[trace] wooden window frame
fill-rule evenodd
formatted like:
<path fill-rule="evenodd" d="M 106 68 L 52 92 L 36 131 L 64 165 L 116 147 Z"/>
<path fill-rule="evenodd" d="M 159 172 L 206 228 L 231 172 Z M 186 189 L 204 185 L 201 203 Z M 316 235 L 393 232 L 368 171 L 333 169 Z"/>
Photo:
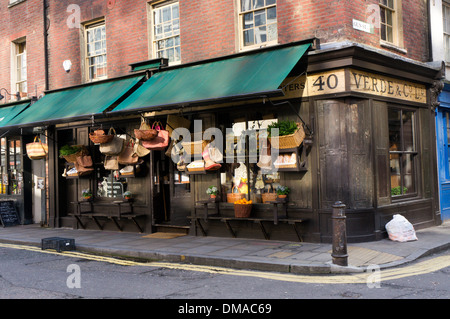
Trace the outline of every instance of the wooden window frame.
<path fill-rule="evenodd" d="M 267 23 L 267 10 L 273 8 L 277 9 L 277 1 L 273 4 L 266 5 L 265 2 L 263 7 L 255 8 L 251 8 L 250 10 L 242 11 L 242 0 L 237 0 L 238 20 L 238 28 L 237 28 L 239 36 L 239 50 L 242 51 L 256 49 L 261 47 L 274 45 L 278 44 L 278 14 L 277 12 L 276 22 L 269 24 L 265 23 L 265 26 L 275 24 L 277 27 L 277 33 L 276 38 L 272 40 L 259 43 L 255 43 L 250 45 L 245 45 L 244 40 L 244 15 L 261 10 L 265 10 L 266 14 L 266 21 Z M 253 23 L 252 29 L 256 28 Z M 253 1 L 258 1 L 256 0 L 251 0 L 253 5 Z"/>
<path fill-rule="evenodd" d="M 28 80 L 27 69 L 27 58 L 26 39 L 22 38 L 12 42 L 11 53 L 11 94 L 15 95 L 18 91 L 22 97 L 26 97 L 28 92 L 28 85 L 27 78 Z M 25 69 L 25 79 L 21 78 L 21 73 L 19 70 Z M 22 53 L 19 53 L 19 46 L 24 45 L 24 49 Z M 21 62 L 25 61 L 25 67 L 22 65 L 19 66 L 19 58 Z M 22 88 L 25 84 L 25 90 Z"/>
<path fill-rule="evenodd" d="M 401 0 L 392 0 L 393 6 L 394 7 L 390 7 L 382 3 L 383 0 L 379 0 L 380 14 L 380 44 L 385 47 L 393 49 L 397 49 L 403 53 L 407 53 L 406 52 L 403 47 L 403 33 L 402 12 L 402 7 Z M 386 23 L 381 22 L 381 8 L 388 10 L 392 12 L 392 42 L 387 39 L 383 39 L 381 31 L 382 24 L 386 25 Z"/>
<path fill-rule="evenodd" d="M 84 58 L 83 56 L 84 68 L 83 66 L 84 74 L 84 78 L 85 82 L 93 82 L 109 78 L 108 77 L 107 66 L 107 54 L 106 31 L 106 24 L 104 18 L 88 23 L 83 26 L 83 43 L 84 51 L 83 49 Z M 105 27 L 105 52 L 100 54 L 89 56 L 88 53 L 88 32 L 95 29 Z M 105 75 L 96 77 L 91 79 L 90 70 L 91 65 L 89 59 L 92 58 L 98 57 L 100 56 L 104 56 L 106 61 L 104 63 L 106 71 Z"/>
<path fill-rule="evenodd" d="M 181 64 L 182 59 L 181 54 L 181 43 L 180 8 L 178 1 L 162 1 L 164 2 L 152 3 L 149 6 L 149 17 L 148 15 L 149 20 L 150 30 L 149 34 L 151 34 L 151 46 L 152 58 L 158 58 L 158 52 L 162 51 L 158 49 L 158 42 L 167 40 L 173 38 L 174 40 L 177 36 L 179 40 L 178 45 L 172 45 L 173 48 L 180 47 L 179 54 L 179 59 L 175 60 L 169 61 L 169 65 L 176 65 Z M 175 5 L 178 5 L 178 23 L 179 25 L 178 34 L 173 34 L 169 36 L 160 38 L 156 39 L 155 28 L 155 22 L 154 15 L 156 10 L 161 10 L 166 7 L 171 7 Z M 169 20 L 173 21 L 174 19 Z M 162 57 L 169 58 L 164 56 Z"/>

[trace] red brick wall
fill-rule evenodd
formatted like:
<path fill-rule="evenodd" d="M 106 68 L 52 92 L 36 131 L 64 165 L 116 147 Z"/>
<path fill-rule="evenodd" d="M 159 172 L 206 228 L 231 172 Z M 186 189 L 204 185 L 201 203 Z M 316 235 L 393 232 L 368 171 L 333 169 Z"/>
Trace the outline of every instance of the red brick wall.
<path fill-rule="evenodd" d="M 71 17 L 76 11 L 67 11 L 69 4 L 77 4 L 80 8 L 80 20 L 81 24 L 100 18 L 104 18 L 106 27 L 107 65 L 107 76 L 111 78 L 128 74 L 130 69 L 129 63 L 138 62 L 148 59 L 147 22 L 146 1 L 140 0 L 115 1 L 111 0 L 50 0 L 49 14 L 51 25 L 49 32 L 50 85 L 52 89 L 74 85 L 81 83 L 83 74 L 81 56 L 82 56 L 81 29 L 68 27 L 67 20 L 72 21 Z M 64 60 L 71 60 L 72 68 L 69 74 L 65 72 L 62 65 Z"/>
<path fill-rule="evenodd" d="M 8 8 L 9 0 L 0 0 L 0 88 L 6 88 L 10 93 L 13 91 L 11 87 L 11 48 L 12 42 L 20 38 L 26 37 L 27 60 L 28 68 L 27 73 L 28 97 L 36 95 L 36 89 L 39 95 L 43 90 L 45 85 L 43 73 L 44 75 L 44 46 L 42 34 L 43 32 L 43 8 L 41 0 L 28 0 Z M 6 95 L 8 103 L 11 97 L 5 94 L 2 89 L 1 95 Z M 4 98 L 0 104 L 5 102 Z"/>

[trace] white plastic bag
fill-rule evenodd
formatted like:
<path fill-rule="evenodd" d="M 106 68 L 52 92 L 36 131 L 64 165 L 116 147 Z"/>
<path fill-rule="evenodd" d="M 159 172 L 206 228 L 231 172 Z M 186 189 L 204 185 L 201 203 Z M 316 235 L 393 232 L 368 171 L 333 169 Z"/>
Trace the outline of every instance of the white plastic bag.
<path fill-rule="evenodd" d="M 397 215 L 393 215 L 393 219 L 389 222 L 385 226 L 388 233 L 390 239 L 394 241 L 404 242 L 417 240 L 416 234 L 413 225 L 403 216 L 399 214 L 395 214 Z"/>

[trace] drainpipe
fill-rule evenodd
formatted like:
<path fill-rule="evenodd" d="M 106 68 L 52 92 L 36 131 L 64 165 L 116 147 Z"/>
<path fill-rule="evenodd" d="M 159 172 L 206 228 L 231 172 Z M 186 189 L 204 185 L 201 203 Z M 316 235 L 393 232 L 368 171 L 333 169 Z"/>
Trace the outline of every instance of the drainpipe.
<path fill-rule="evenodd" d="M 48 30 L 47 9 L 47 0 L 43 0 L 43 23 L 44 51 L 44 58 L 45 78 L 45 91 L 49 90 L 49 72 L 48 67 L 49 69 L 48 54 Z"/>

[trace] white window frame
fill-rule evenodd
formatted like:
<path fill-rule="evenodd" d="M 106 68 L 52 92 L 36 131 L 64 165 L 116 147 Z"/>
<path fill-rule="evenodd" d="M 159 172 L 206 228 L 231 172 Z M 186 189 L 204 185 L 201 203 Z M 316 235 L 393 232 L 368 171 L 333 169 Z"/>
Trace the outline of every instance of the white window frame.
<path fill-rule="evenodd" d="M 150 6 L 150 13 L 152 45 L 152 57 L 157 58 L 161 57 L 165 58 L 169 58 L 169 65 L 174 65 L 181 64 L 182 59 L 181 54 L 181 43 L 180 10 L 179 1 L 169 1 Z M 155 21 L 156 12 L 160 11 L 162 17 L 162 10 L 166 10 L 169 9 L 171 16 L 169 20 L 165 21 L 172 31 L 169 31 L 167 35 L 164 32 L 164 23 L 156 23 L 161 21 Z M 171 59 L 165 54 L 160 55 L 159 53 L 168 48 L 173 48 L 174 59 Z M 174 6 L 178 6 L 178 17 L 173 18 Z M 162 35 L 156 35 L 156 28 L 161 27 Z M 178 19 L 178 29 L 175 29 L 175 33 L 173 27 L 177 25 L 177 21 Z M 158 46 L 161 44 L 165 46 L 162 47 Z M 172 44 L 167 47 L 166 44 Z"/>
<path fill-rule="evenodd" d="M 442 4 L 443 27 L 443 40 L 444 54 L 444 58 L 445 62 L 450 63 L 450 4 L 446 2 L 443 1 Z"/>
<path fill-rule="evenodd" d="M 100 20 L 92 23 L 85 24 L 83 29 L 84 33 L 84 77 L 86 82 L 92 82 L 100 80 L 107 79 L 108 75 L 107 68 L 107 54 L 106 31 L 106 25 L 104 20 Z M 99 29 L 101 33 L 104 28 L 104 39 L 103 37 L 99 40 L 93 42 L 100 42 L 100 48 L 101 52 L 90 54 L 88 47 L 91 43 L 89 41 L 89 37 L 88 33 L 93 31 Z M 105 69 L 105 74 L 95 77 L 91 77 L 90 66 L 103 66 Z M 91 59 L 98 59 L 102 57 L 103 62 L 97 62 L 91 63 Z"/>
<path fill-rule="evenodd" d="M 243 4 L 243 0 L 237 0 L 238 16 L 239 49 L 241 51 L 245 51 L 278 44 L 278 22 L 277 1 L 275 0 L 274 3 L 267 4 L 266 0 L 247 0 L 251 6 L 244 11 Z M 276 25 L 276 35 L 274 39 L 262 42 L 256 43 L 249 45 L 245 45 L 245 38 L 244 33 L 246 29 L 244 29 L 244 17 L 248 14 L 253 13 L 252 22 L 253 20 L 252 27 L 248 28 L 247 30 L 251 29 L 256 30 L 255 13 L 262 10 L 266 11 L 265 12 L 265 23 L 259 26 L 266 26 L 266 33 L 267 31 L 267 26 L 272 25 Z M 275 21 L 271 23 L 267 23 L 267 9 L 275 9 L 276 16 Z M 261 7 L 255 8 L 256 1 L 264 3 Z M 254 35 L 254 39 L 256 39 Z"/>
<path fill-rule="evenodd" d="M 18 92 L 20 92 L 21 97 L 26 97 L 28 92 L 27 73 L 27 56 L 26 39 L 24 38 L 12 42 L 11 49 L 11 94 L 15 94 Z M 23 52 L 19 53 L 19 49 L 23 44 L 24 46 Z M 24 75 L 24 78 L 21 77 Z"/>

